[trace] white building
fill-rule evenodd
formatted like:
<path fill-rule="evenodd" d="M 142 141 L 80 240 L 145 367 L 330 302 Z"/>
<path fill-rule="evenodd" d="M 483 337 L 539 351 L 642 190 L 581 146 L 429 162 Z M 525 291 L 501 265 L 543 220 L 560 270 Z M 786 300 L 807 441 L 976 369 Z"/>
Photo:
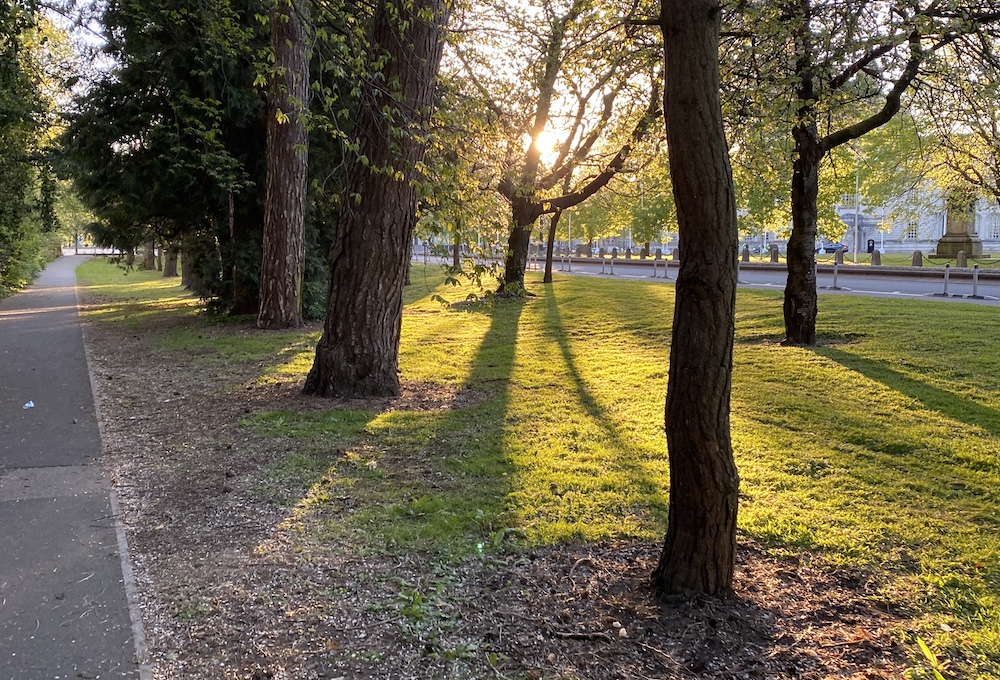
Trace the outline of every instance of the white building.
<path fill-rule="evenodd" d="M 934 252 L 938 241 L 946 232 L 946 212 L 942 198 L 934 198 L 911 202 L 915 206 L 908 210 L 905 203 L 895 206 L 872 207 L 856 204 L 854 195 L 845 195 L 835 209 L 846 227 L 842 241 L 848 246 L 849 252 L 853 252 L 856 220 L 859 246 L 858 252 L 867 253 L 869 241 L 884 252 L 912 252 L 919 249 L 928 255 Z M 977 203 L 973 232 L 983 243 L 983 253 L 1000 252 L 1000 205 L 996 202 L 983 199 Z"/>

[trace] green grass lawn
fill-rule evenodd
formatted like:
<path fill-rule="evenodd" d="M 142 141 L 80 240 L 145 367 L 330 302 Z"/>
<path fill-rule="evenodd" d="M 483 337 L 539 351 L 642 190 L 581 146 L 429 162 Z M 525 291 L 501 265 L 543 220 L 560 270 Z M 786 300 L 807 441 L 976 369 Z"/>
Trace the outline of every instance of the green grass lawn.
<path fill-rule="evenodd" d="M 322 540 L 350 541 L 372 551 L 422 550 L 446 560 L 524 545 L 614 539 L 660 540 L 664 530 L 669 478 L 662 424 L 674 287 L 660 283 L 559 276 L 550 287 L 529 276 L 530 300 L 493 306 L 461 303 L 468 291 L 446 286 L 440 270 L 416 268 L 407 295 L 400 360 L 403 381 L 456 397 L 456 408 L 425 410 L 282 412 L 249 416 L 245 426 L 263 437 L 279 436 L 299 443 L 269 475 L 300 479 L 303 489 L 291 517 Z M 740 532 L 773 552 L 793 554 L 822 567 L 864 569 L 903 610 L 913 613 L 908 634 L 926 639 L 959 677 L 1000 677 L 1000 353 L 998 308 L 953 303 L 821 295 L 817 348 L 782 348 L 781 293 L 747 290 L 739 293 L 732 403 L 733 442 L 741 476 Z M 108 302 L 93 318 L 116 323 L 155 323 L 158 314 L 183 314 L 190 319 L 162 339 L 164 350 L 201 361 L 252 361 L 265 367 L 259 380 L 303 380 L 318 333 L 241 334 L 242 325 L 200 315 L 193 301 L 153 272 L 127 275 L 95 260 L 79 269 L 80 280 Z M 349 519 L 324 520 L 323 508 L 347 494 L 356 506 Z M 336 447 L 346 453 L 333 463 L 327 453 Z M 456 302 L 448 307 L 434 300 L 439 295 Z"/>

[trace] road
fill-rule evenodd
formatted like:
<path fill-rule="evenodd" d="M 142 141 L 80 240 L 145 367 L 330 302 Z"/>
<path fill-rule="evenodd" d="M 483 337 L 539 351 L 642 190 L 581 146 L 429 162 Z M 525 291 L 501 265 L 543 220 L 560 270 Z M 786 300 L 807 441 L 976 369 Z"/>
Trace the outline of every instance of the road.
<path fill-rule="evenodd" d="M 817 277 L 817 287 L 821 293 L 849 294 L 914 299 L 943 300 L 1000 306 L 1000 278 L 993 272 L 983 273 L 975 289 L 977 297 L 973 297 L 973 281 L 968 273 L 950 273 L 946 298 L 944 282 L 944 266 L 930 266 L 917 271 L 898 268 L 888 269 L 881 273 L 868 266 L 853 269 L 849 266 L 839 267 L 835 279 L 832 265 L 820 265 Z M 740 287 L 783 290 L 787 274 L 783 265 L 741 265 L 739 280 Z M 614 276 L 652 280 L 653 268 L 652 261 L 637 262 L 620 259 L 614 262 Z M 610 276 L 612 269 L 609 259 L 603 264 L 583 259 L 573 259 L 572 274 L 595 276 Z M 664 279 L 664 263 L 660 262 L 657 268 L 657 281 L 672 282 L 677 274 L 677 265 L 672 263 L 667 272 L 669 278 Z M 565 263 L 556 262 L 553 266 L 556 272 L 564 273 Z"/>

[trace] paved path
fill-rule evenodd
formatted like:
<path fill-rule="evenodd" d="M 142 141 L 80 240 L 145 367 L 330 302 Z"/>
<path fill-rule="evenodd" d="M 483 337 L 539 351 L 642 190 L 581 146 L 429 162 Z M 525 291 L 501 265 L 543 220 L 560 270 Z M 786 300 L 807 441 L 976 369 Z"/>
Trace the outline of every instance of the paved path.
<path fill-rule="evenodd" d="M 140 678 L 133 633 L 126 602 L 118 535 L 111 507 L 110 488 L 94 461 L 100 454 L 100 438 L 77 308 L 75 269 L 86 257 L 63 257 L 51 263 L 32 288 L 0 302 L 0 680 L 27 680 Z"/>

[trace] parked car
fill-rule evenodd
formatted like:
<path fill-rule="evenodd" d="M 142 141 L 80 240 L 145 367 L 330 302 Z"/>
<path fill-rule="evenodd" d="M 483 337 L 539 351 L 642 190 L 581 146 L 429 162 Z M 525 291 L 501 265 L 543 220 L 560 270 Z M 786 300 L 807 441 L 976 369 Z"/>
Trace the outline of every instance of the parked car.
<path fill-rule="evenodd" d="M 832 243 L 817 245 L 814 252 L 821 253 L 826 252 L 824 253 L 847 252 L 847 247 L 844 243 Z"/>

